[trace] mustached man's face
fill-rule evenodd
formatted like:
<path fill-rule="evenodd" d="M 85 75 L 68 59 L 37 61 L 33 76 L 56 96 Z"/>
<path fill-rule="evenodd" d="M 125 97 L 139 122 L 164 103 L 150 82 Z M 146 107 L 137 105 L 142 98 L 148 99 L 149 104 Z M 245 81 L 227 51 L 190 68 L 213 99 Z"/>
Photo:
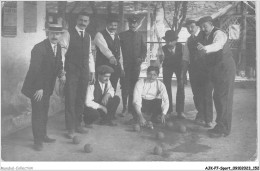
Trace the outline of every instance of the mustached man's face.
<path fill-rule="evenodd" d="M 106 73 L 102 75 L 100 73 L 98 76 L 98 80 L 102 83 L 107 83 L 109 81 L 111 74 L 112 73 Z"/>
<path fill-rule="evenodd" d="M 204 31 L 206 35 L 209 35 L 211 32 L 213 28 L 213 24 L 210 22 L 203 22 L 205 23 L 201 24 L 201 28 L 203 32 Z"/>
<path fill-rule="evenodd" d="M 79 15 L 77 21 L 77 25 L 81 30 L 85 30 L 88 25 L 90 21 L 88 16 Z"/>
<path fill-rule="evenodd" d="M 199 26 L 198 26 L 194 23 L 193 23 L 187 26 L 187 28 L 188 32 L 192 35 L 195 35 L 199 28 Z"/>
<path fill-rule="evenodd" d="M 111 23 L 107 23 L 107 30 L 111 33 L 116 33 L 118 26 L 118 22 L 109 22 Z"/>
<path fill-rule="evenodd" d="M 52 44 L 56 44 L 60 41 L 62 34 L 62 32 L 54 32 L 48 31 L 48 38 Z"/>
<path fill-rule="evenodd" d="M 129 22 L 129 29 L 133 31 L 137 31 L 136 30 L 138 26 L 138 23 L 136 22 Z"/>
<path fill-rule="evenodd" d="M 157 77 L 158 79 L 158 75 L 156 71 L 151 71 L 147 73 L 147 79 L 149 82 L 153 82 L 156 81 Z"/>

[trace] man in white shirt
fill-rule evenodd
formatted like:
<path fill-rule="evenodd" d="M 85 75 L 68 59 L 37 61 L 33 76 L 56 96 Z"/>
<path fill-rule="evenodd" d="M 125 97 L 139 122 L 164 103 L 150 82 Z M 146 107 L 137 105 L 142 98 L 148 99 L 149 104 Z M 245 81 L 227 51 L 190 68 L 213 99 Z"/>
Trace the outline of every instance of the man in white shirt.
<path fill-rule="evenodd" d="M 107 65 L 113 68 L 114 70 L 110 78 L 111 83 L 115 91 L 116 91 L 118 81 L 120 77 L 120 76 L 124 75 L 123 59 L 122 56 L 119 37 L 117 33 L 117 29 L 119 20 L 117 15 L 115 14 L 111 14 L 107 17 L 107 21 L 106 27 L 104 30 L 97 33 L 94 40 L 96 47 L 97 52 L 96 53 L 96 68 L 99 66 L 103 65 Z"/>
<path fill-rule="evenodd" d="M 96 120 L 100 117 L 102 118 L 101 122 L 100 123 L 105 125 L 112 126 L 116 126 L 116 124 L 112 120 L 115 114 L 117 109 L 120 102 L 120 97 L 116 96 L 113 88 L 109 79 L 110 79 L 111 74 L 115 71 L 110 67 L 106 65 L 102 65 L 97 68 L 98 78 L 98 79 L 95 84 L 89 85 L 87 90 L 86 97 L 85 105 L 86 105 L 84 113 L 84 120 L 87 127 L 89 127 Z"/>
<path fill-rule="evenodd" d="M 236 68 L 232 53 L 229 47 L 227 34 L 218 28 L 214 27 L 213 23 L 213 19 L 209 16 L 200 19 L 198 22 L 203 32 L 202 40 L 197 46 L 198 50 L 204 53 L 204 56 L 207 68 L 207 72 L 209 73 L 209 77 L 213 84 L 214 91 L 213 98 L 217 114 L 216 122 L 216 126 L 208 131 L 210 137 L 218 137 L 227 136 L 230 134 L 231 130 L 232 110 L 234 82 L 235 78 Z"/>
<path fill-rule="evenodd" d="M 69 30 L 69 39 L 67 44 L 69 44 L 67 52 L 66 51 L 65 62 L 66 81 L 65 86 L 65 113 L 66 127 L 68 131 L 68 138 L 73 138 L 74 131 L 82 134 L 89 132 L 82 127 L 81 126 L 82 118 L 84 110 L 85 94 L 81 92 L 86 92 L 87 87 L 89 82 L 93 83 L 95 79 L 95 68 L 94 61 L 91 49 L 91 40 L 90 35 L 86 32 L 86 28 L 89 23 L 89 15 L 86 13 L 78 13 L 77 23 L 75 27 Z"/>
<path fill-rule="evenodd" d="M 212 95 L 213 87 L 209 77 L 205 63 L 205 58 L 201 57 L 199 52 L 197 48 L 198 43 L 202 37 L 203 33 L 202 31 L 201 33 L 199 26 L 197 26 L 197 22 L 194 20 L 187 20 L 185 26 L 186 24 L 187 29 L 191 35 L 188 39 L 184 46 L 183 59 L 187 63 L 189 63 L 189 74 L 190 82 L 193 94 L 193 98 L 195 106 L 198 112 L 196 116 L 195 121 L 200 124 L 204 124 L 208 128 L 212 127 L 213 113 L 213 102 Z"/>
<path fill-rule="evenodd" d="M 155 66 L 149 66 L 147 70 L 147 78 L 141 79 L 137 82 L 135 86 L 133 100 L 133 104 L 135 111 L 134 113 L 133 111 L 133 118 L 135 121 L 139 121 L 139 125 L 143 126 L 146 124 L 146 120 L 144 117 L 142 112 L 145 112 L 152 115 L 151 117 L 151 121 L 155 123 L 162 122 L 160 123 L 165 123 L 165 117 L 169 108 L 169 104 L 168 95 L 165 86 L 161 81 L 157 80 L 159 73 L 159 68 Z"/>

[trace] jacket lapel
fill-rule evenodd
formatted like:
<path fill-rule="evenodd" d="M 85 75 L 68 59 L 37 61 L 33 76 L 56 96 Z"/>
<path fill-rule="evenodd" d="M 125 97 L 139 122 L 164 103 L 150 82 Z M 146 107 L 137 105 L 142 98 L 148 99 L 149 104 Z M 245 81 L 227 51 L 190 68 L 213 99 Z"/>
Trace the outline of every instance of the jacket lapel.
<path fill-rule="evenodd" d="M 45 40 L 46 54 L 47 54 L 46 57 L 50 59 L 48 60 L 50 60 L 52 65 L 55 65 L 55 58 L 53 50 L 51 46 L 51 44 L 49 40 L 47 39 Z M 57 49 L 58 51 L 58 48 Z"/>

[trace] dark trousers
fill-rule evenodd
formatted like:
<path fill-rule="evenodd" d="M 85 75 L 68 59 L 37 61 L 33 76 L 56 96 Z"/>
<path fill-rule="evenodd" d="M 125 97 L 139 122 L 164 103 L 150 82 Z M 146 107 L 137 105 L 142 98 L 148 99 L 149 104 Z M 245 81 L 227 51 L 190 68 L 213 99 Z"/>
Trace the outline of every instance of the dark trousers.
<path fill-rule="evenodd" d="M 88 73 L 84 73 L 80 71 L 76 71 L 78 72 L 68 72 L 66 73 L 65 94 L 65 112 L 66 128 L 69 130 L 73 130 L 78 127 L 79 127 L 81 123 L 84 110 L 86 94 L 88 83 Z"/>
<path fill-rule="evenodd" d="M 102 110 L 98 109 L 94 109 L 90 107 L 85 107 L 84 114 L 84 122 L 87 124 L 91 124 L 101 117 L 103 119 L 101 120 L 107 121 L 111 120 L 115 115 L 120 102 L 120 98 L 118 96 L 114 96 L 114 97 L 109 99 L 106 108 L 107 106 L 107 112 L 109 113 L 105 114 Z"/>
<path fill-rule="evenodd" d="M 232 113 L 233 97 L 233 93 L 235 76 L 236 70 L 235 63 L 232 57 L 227 57 L 225 56 L 222 61 L 215 66 L 209 69 L 210 77 L 213 83 L 214 92 L 213 94 L 213 98 L 217 114 L 216 122 L 217 124 L 215 127 L 221 132 L 227 134 L 225 135 L 229 135 L 231 130 Z"/>
<path fill-rule="evenodd" d="M 35 143 L 39 143 L 43 142 L 44 137 L 47 135 L 47 130 L 46 126 L 47 126 L 48 115 L 50 96 L 48 95 L 43 95 L 42 99 L 40 101 L 36 101 L 36 100 L 32 98 L 31 100 L 32 112 L 32 129 L 34 140 Z"/>
<path fill-rule="evenodd" d="M 122 91 L 122 95 L 123 107 L 126 107 L 127 103 L 128 103 L 128 110 L 129 112 L 133 112 L 134 111 L 133 102 L 133 93 L 135 85 L 138 80 L 140 73 L 140 67 L 135 67 L 127 66 L 129 67 L 125 68 L 125 77 L 121 77 L 120 80 L 121 87 Z M 127 101 L 128 98 L 128 102 Z"/>
<path fill-rule="evenodd" d="M 151 120 L 154 121 L 158 119 L 156 118 L 162 114 L 161 103 L 162 105 L 162 99 L 156 99 L 150 100 L 142 99 L 142 106 L 141 111 L 144 112 L 145 112 L 151 115 Z M 135 112 L 131 113 L 133 114 L 133 117 L 136 121 L 138 118 L 137 113 Z"/>
<path fill-rule="evenodd" d="M 112 69 L 113 67 L 114 71 L 111 75 L 110 80 L 111 84 L 115 91 L 116 92 L 118 81 L 121 75 L 121 70 L 120 66 L 113 66 L 112 64 Z M 120 65 L 119 63 L 118 65 Z"/>
<path fill-rule="evenodd" d="M 172 81 L 172 77 L 173 73 L 175 73 L 177 80 L 177 86 L 176 103 L 176 111 L 177 113 L 181 113 L 184 112 L 184 103 L 185 97 L 184 88 L 184 84 L 179 84 L 181 80 L 183 82 L 181 79 L 183 79 L 181 76 L 181 68 L 163 67 L 163 81 L 166 87 L 167 92 L 169 99 L 169 108 L 168 113 L 171 113 L 173 110 L 172 93 L 172 89 L 171 85 Z"/>
<path fill-rule="evenodd" d="M 195 106 L 198 112 L 196 118 L 199 118 L 203 120 L 207 123 L 212 122 L 213 118 L 213 97 L 212 99 L 213 86 L 211 81 L 209 77 L 209 73 L 205 70 L 207 69 L 202 69 L 201 66 L 197 66 L 192 64 L 190 64 L 189 70 L 190 82 L 193 94 L 193 98 Z"/>

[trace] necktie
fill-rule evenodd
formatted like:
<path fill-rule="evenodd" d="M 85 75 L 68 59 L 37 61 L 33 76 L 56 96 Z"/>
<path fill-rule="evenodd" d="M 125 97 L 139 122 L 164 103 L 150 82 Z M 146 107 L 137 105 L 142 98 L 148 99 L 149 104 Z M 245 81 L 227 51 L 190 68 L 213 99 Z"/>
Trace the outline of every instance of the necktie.
<path fill-rule="evenodd" d="M 54 56 L 56 56 L 57 49 L 57 45 L 54 45 L 53 48 Z"/>
<path fill-rule="evenodd" d="M 85 32 L 81 31 L 80 32 L 81 35 L 80 35 L 83 40 L 84 34 L 84 33 Z"/>

